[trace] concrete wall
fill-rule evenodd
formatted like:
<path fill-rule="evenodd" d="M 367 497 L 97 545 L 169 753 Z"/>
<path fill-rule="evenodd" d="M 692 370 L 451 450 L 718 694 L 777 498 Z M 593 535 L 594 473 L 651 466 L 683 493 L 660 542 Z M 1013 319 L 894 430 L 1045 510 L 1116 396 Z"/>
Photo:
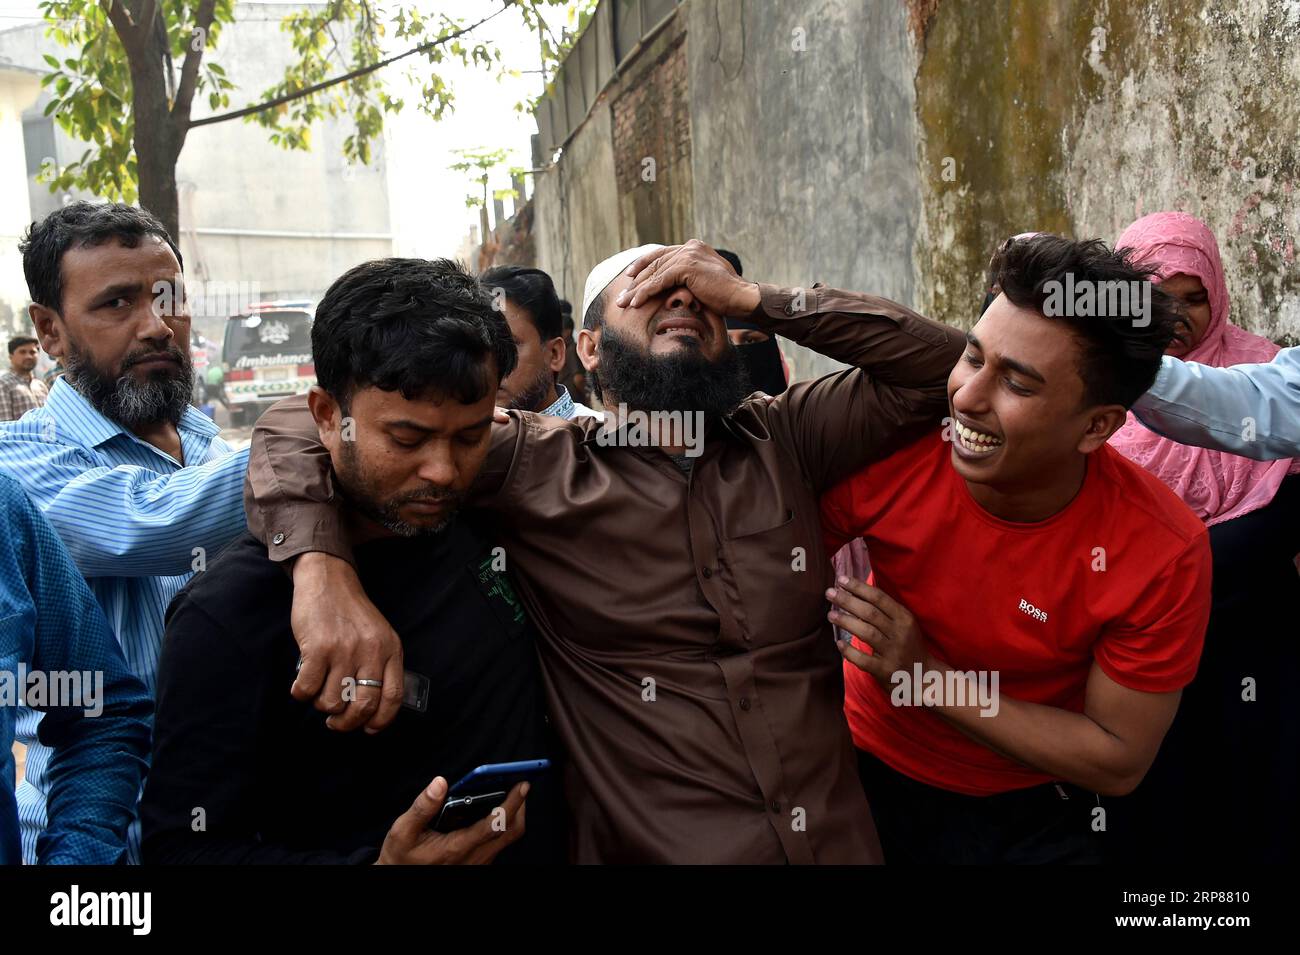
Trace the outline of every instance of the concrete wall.
<path fill-rule="evenodd" d="M 667 244 L 680 242 L 694 235 L 691 115 L 688 88 L 687 44 L 683 18 L 677 17 L 630 67 L 612 104 L 612 130 L 617 184 L 620 203 L 619 216 L 621 245 L 630 246 L 652 242 Z"/>
<path fill-rule="evenodd" d="M 912 247 L 922 206 L 915 172 L 917 148 L 913 85 L 914 55 L 899 4 L 857 0 L 775 4 L 722 0 L 693 0 L 687 5 L 695 172 L 695 219 L 700 239 L 739 253 L 748 278 L 791 286 L 827 285 L 871 291 L 909 304 L 914 298 Z M 797 377 L 812 377 L 837 367 L 822 357 L 782 342 Z"/>
<path fill-rule="evenodd" d="M 562 296 L 573 302 L 575 311 L 581 307 L 581 293 L 587 274 L 595 264 L 624 246 L 620 238 L 619 208 L 611 133 L 611 113 L 606 97 L 599 104 L 565 149 L 563 160 L 535 177 L 534 203 L 536 216 L 538 266 L 551 274 Z M 574 316 L 580 325 L 581 316 Z"/>
<path fill-rule="evenodd" d="M 1300 274 L 1295 270 L 1294 247 L 1300 221 L 1296 190 L 1300 159 L 1300 5 L 1276 0 L 1194 3 L 1166 0 L 1119 4 L 1100 0 L 989 0 L 919 4 L 934 8 L 921 24 L 924 50 L 914 81 L 924 146 L 919 165 L 925 212 L 916 248 L 918 300 L 934 316 L 953 322 L 969 322 L 977 305 L 979 280 L 993 245 L 1007 234 L 1037 228 L 1114 241 L 1127 224 L 1147 212 L 1176 208 L 1200 216 L 1217 235 L 1227 274 L 1234 321 L 1254 331 L 1293 343 L 1300 335 Z M 949 183 L 940 176 L 944 156 L 955 159 L 957 178 Z"/>
<path fill-rule="evenodd" d="M 993 247 L 1008 235 L 1034 228 L 1113 241 L 1132 219 L 1158 209 L 1182 209 L 1202 217 L 1216 233 L 1223 253 L 1236 323 L 1284 342 L 1300 341 L 1300 275 L 1293 265 L 1300 214 L 1296 190 L 1300 153 L 1300 4 L 1284 0 L 1110 2 L 1106 0 L 816 0 L 774 3 L 751 0 L 686 0 L 667 29 L 626 65 L 553 168 L 537 176 L 538 261 L 574 299 L 590 266 L 617 247 L 685 236 L 665 222 L 741 254 L 748 277 L 790 285 L 821 282 L 888 295 L 943 320 L 968 327 L 977 316 L 984 270 Z M 684 33 L 690 174 L 658 178 L 630 202 L 615 158 L 638 151 L 628 132 L 673 123 L 675 88 L 650 70 Z M 797 376 L 829 370 L 826 360 L 789 349 Z M 661 211 L 681 208 L 689 192 L 690 216 Z"/>

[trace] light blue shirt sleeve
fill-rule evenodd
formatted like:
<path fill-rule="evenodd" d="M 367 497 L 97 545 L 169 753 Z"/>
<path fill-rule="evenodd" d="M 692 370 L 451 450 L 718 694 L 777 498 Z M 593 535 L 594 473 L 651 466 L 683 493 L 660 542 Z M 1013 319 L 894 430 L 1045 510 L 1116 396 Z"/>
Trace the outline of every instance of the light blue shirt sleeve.
<path fill-rule="evenodd" d="M 128 465 L 102 466 L 79 447 L 10 431 L 0 442 L 0 469 L 18 480 L 64 541 L 85 578 L 185 575 L 193 570 L 194 548 L 201 547 L 209 558 L 247 528 L 241 499 L 249 452 L 246 448 L 209 462 L 162 475 L 142 467 Z"/>
<path fill-rule="evenodd" d="M 1181 443 L 1220 450 L 1260 460 L 1300 457 L 1300 346 L 1281 350 L 1272 362 L 1219 368 L 1180 361 L 1165 355 L 1154 386 L 1132 407 L 1135 414 L 1148 428 Z"/>

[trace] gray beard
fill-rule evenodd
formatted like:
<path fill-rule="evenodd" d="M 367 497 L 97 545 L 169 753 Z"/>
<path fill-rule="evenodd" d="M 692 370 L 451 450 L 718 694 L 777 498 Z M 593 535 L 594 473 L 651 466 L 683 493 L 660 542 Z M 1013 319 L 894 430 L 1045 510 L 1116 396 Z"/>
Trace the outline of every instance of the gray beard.
<path fill-rule="evenodd" d="M 193 379 L 192 364 L 188 355 L 173 346 L 167 350 L 180 362 L 180 374 L 152 375 L 141 383 L 127 371 L 115 378 L 103 373 L 87 355 L 74 347 L 70 347 L 64 359 L 65 373 L 70 382 L 99 412 L 128 430 L 165 423 L 179 424 L 192 395 Z"/>

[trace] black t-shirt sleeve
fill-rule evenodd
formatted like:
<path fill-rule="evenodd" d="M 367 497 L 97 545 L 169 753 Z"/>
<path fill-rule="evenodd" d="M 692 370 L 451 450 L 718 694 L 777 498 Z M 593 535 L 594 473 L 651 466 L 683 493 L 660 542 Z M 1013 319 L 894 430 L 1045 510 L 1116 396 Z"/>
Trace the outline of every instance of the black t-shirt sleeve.
<path fill-rule="evenodd" d="M 272 693 L 289 693 L 290 685 L 275 664 L 272 630 L 256 626 L 257 608 L 232 609 L 231 621 L 223 626 L 185 591 L 171 605 L 159 664 L 153 757 L 141 805 L 143 861 L 147 864 L 366 864 L 377 859 L 378 847 L 353 852 L 309 851 L 263 842 L 256 823 L 259 798 L 255 777 L 262 743 L 258 731 Z"/>

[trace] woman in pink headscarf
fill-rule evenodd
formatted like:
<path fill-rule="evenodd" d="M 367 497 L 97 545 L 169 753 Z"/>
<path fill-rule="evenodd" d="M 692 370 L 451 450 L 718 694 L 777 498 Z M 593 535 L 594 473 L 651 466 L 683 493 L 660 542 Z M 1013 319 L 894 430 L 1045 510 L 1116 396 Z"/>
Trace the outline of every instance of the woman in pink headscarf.
<path fill-rule="evenodd" d="M 1295 857 L 1300 841 L 1294 809 L 1300 802 L 1296 754 L 1300 749 L 1300 709 L 1291 702 L 1300 673 L 1300 641 L 1296 641 L 1295 607 L 1300 606 L 1300 576 L 1293 561 L 1300 548 L 1300 475 L 1300 461 L 1258 462 L 1230 454 L 1181 445 L 1148 430 L 1131 415 L 1109 443 L 1162 480 L 1209 526 L 1214 565 L 1213 607 L 1197 678 L 1184 692 L 1178 716 L 1149 775 L 1124 811 L 1132 812 L 1144 851 L 1125 861 L 1274 862 Z M 1205 223 L 1186 213 L 1160 212 L 1140 218 L 1124 231 L 1115 246 L 1132 250 L 1131 259 L 1154 268 L 1159 288 L 1182 299 L 1189 328 L 1185 342 L 1175 342 L 1167 352 L 1185 360 L 1220 367 L 1271 360 L 1280 347 L 1229 322 L 1228 294 L 1217 242 Z M 1207 811 L 1223 824 L 1203 826 Z"/>
<path fill-rule="evenodd" d="M 1161 289 L 1183 300 L 1190 329 L 1186 343 L 1175 343 L 1167 353 L 1184 360 L 1217 367 L 1271 361 L 1280 346 L 1230 323 L 1228 294 L 1217 243 L 1207 226 L 1194 216 L 1179 212 L 1158 212 L 1139 219 L 1124 231 L 1115 246 L 1133 249 L 1133 259 L 1156 267 Z M 1151 472 L 1174 490 L 1209 527 L 1244 515 L 1270 504 L 1287 474 L 1300 471 L 1300 462 L 1289 459 L 1261 463 L 1227 453 L 1186 446 L 1162 437 L 1145 428 L 1130 412 L 1127 422 L 1109 442 L 1124 455 Z"/>

